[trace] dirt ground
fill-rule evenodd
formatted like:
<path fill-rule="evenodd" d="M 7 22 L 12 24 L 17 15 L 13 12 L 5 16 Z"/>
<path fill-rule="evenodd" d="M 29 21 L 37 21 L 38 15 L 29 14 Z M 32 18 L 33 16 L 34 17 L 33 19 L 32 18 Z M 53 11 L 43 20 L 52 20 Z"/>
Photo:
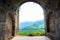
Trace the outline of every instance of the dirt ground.
<path fill-rule="evenodd" d="M 13 40 L 51 40 L 47 37 L 43 36 L 17 36 L 12 39 Z"/>

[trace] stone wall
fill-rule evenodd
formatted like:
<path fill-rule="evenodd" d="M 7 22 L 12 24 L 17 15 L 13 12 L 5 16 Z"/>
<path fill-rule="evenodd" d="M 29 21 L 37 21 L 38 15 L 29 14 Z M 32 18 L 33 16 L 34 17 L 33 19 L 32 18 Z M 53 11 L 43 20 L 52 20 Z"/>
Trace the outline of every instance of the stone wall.
<path fill-rule="evenodd" d="M 12 36 L 12 19 L 11 18 L 7 13 L 6 17 L 6 21 L 5 30 L 6 32 L 5 36 L 5 40 L 10 40 Z"/>
<path fill-rule="evenodd" d="M 60 40 L 60 6 L 59 5 L 60 1 L 58 0 L 0 0 L 0 40 L 10 40 L 13 35 L 15 36 L 16 35 L 17 35 L 18 28 L 19 22 L 19 15 L 18 11 L 20 10 L 18 10 L 21 4 L 28 1 L 32 1 L 40 4 L 44 10 L 45 22 L 46 36 L 50 37 L 52 40 Z M 10 13 L 10 14 L 9 15 L 9 13 Z M 10 15 L 11 14 L 13 15 Z M 15 31 L 12 31 L 13 30 Z M 16 34 L 14 34 L 14 33 L 15 33 Z"/>
<path fill-rule="evenodd" d="M 2 12 L 2 14 L 0 14 L 0 40 L 4 40 L 5 30 L 5 18 L 6 14 L 5 16 Z"/>

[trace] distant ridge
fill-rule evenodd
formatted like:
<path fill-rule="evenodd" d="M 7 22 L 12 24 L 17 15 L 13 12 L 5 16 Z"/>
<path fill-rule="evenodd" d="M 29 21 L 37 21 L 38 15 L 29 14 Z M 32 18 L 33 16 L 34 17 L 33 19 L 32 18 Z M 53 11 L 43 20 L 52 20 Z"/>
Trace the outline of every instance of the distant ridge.
<path fill-rule="evenodd" d="M 19 29 L 23 29 L 28 27 L 29 25 L 29 27 L 32 26 L 38 27 L 40 25 L 44 25 L 44 20 L 39 20 L 41 21 L 31 22 L 23 22 L 19 24 Z"/>

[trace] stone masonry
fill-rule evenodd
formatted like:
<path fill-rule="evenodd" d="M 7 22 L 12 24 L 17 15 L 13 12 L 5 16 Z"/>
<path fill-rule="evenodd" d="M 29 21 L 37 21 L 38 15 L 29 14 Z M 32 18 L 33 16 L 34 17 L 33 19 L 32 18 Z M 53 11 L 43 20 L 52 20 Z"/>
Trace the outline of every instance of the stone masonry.
<path fill-rule="evenodd" d="M 48 37 L 52 39 L 50 40 L 60 40 L 60 0 L 0 0 L 0 40 L 9 40 L 18 34 L 17 33 L 17 32 L 19 28 L 18 26 L 19 24 L 19 8 L 23 3 L 28 2 L 35 2 L 41 5 L 44 10 L 45 23 L 46 35 Z"/>

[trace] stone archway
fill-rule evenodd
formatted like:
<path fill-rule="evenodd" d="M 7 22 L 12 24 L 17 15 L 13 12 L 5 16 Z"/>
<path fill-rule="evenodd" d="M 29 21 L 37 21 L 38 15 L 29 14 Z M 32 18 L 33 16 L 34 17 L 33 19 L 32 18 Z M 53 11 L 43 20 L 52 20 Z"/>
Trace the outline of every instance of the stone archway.
<path fill-rule="evenodd" d="M 46 24 L 47 22 L 46 26 L 47 24 L 46 29 L 46 35 L 53 40 L 55 40 L 55 35 L 54 37 L 55 33 L 55 29 L 56 31 L 55 26 L 55 16 L 53 11 L 49 11 L 46 17 Z"/>
<path fill-rule="evenodd" d="M 1 33 L 0 35 L 2 35 L 2 36 L 0 36 L 0 38 L 1 40 L 6 40 L 6 39 L 4 39 L 6 35 L 7 36 L 6 38 L 11 37 L 11 36 L 9 36 L 10 35 L 9 33 L 10 33 L 9 31 L 10 31 L 10 27 L 12 27 L 12 25 L 14 25 L 14 23 L 12 24 L 10 22 L 13 22 L 10 20 L 10 21 L 8 21 L 10 18 L 6 15 L 6 13 L 8 14 L 7 12 L 9 12 L 9 11 L 14 12 L 14 14 L 13 15 L 17 15 L 18 13 L 17 14 L 15 13 L 17 9 L 18 9 L 22 3 L 26 2 L 26 1 L 34 1 L 34 2 L 38 2 L 39 4 L 41 4 L 44 9 L 45 12 L 44 14 L 46 19 L 47 18 L 46 16 L 49 16 L 47 15 L 47 12 L 49 12 L 50 10 L 53 10 L 54 11 L 54 17 L 53 17 L 53 15 L 50 16 L 50 18 L 44 21 L 48 21 L 48 22 L 46 22 L 46 25 L 48 25 L 48 27 L 50 27 L 51 24 L 48 24 L 51 23 L 52 18 L 54 22 L 54 19 L 55 19 L 55 28 L 56 30 L 55 30 L 55 34 L 50 33 L 46 32 L 46 33 L 50 38 L 52 36 L 56 37 L 54 39 L 58 39 L 59 40 L 60 39 L 60 35 L 59 34 L 60 34 L 60 6 L 59 5 L 60 4 L 60 0 L 0 0 L 0 9 L 1 9 L 1 7 L 4 8 L 3 10 L 0 10 L 0 14 L 2 14 L 0 16 L 1 20 L 0 20 L 0 25 L 1 27 L 0 27 L 1 29 L 0 30 Z M 17 26 L 16 26 L 16 30 L 15 31 L 17 30 Z M 10 27 L 9 26 L 8 24 L 10 24 Z M 8 29 L 7 27 L 9 27 L 9 30 Z M 5 10 L 5 12 L 2 11 Z M 52 21 L 52 24 L 54 24 Z M 3 16 L 1 16 L 3 14 Z M 16 24 L 18 24 L 18 22 Z M 11 33 L 12 35 L 14 35 Z M 16 18 L 16 17 L 13 17 Z M 16 19 L 13 19 L 16 20 Z M 46 26 L 47 29 L 47 26 Z M 51 19 L 49 20 L 49 19 Z M 49 28 L 49 29 L 51 29 Z M 3 32 L 3 31 L 5 31 Z M 48 14 L 49 14 L 49 13 Z M 18 18 L 17 18 L 18 19 Z M 54 19 L 53 18 L 54 18 Z M 47 30 L 46 30 L 47 31 Z M 8 36 L 7 35 L 8 35 Z M 53 38 L 53 37 L 52 38 Z M 8 39 L 7 39 L 8 40 Z"/>
<path fill-rule="evenodd" d="M 6 15 L 6 30 L 7 31 L 5 36 L 5 40 L 10 40 L 13 37 L 15 36 L 15 18 L 14 18 L 14 15 L 12 13 L 9 13 Z M 7 30 L 8 30 L 8 31 Z"/>
<path fill-rule="evenodd" d="M 12 22 L 12 36 L 15 36 L 15 19 L 13 14 L 11 13 L 9 13 L 10 18 Z"/>

